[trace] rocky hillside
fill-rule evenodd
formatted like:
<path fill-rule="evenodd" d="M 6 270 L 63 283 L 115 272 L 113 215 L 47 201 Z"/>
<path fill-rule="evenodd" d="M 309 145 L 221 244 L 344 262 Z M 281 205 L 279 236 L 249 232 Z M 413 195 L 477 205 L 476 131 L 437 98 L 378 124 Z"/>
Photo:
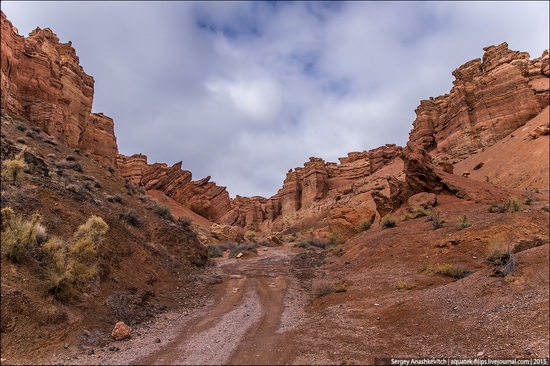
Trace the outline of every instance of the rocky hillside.
<path fill-rule="evenodd" d="M 123 321 L 132 326 L 150 319 L 154 314 L 178 307 L 192 308 L 204 303 L 206 253 L 189 221 L 177 221 L 167 209 L 115 175 L 117 149 L 112 120 L 102 114 L 90 114 L 93 95 L 93 79 L 84 72 L 71 44 L 61 44 L 50 29 L 37 29 L 27 38 L 21 37 L 2 12 L 1 53 L 2 57 L 1 148 L 2 175 L 1 180 L 2 235 L 1 284 L 1 340 L 2 358 L 28 359 L 22 363 L 34 363 L 36 358 L 55 353 L 51 345 L 60 342 L 84 347 L 109 341 L 111 331 L 116 321 Z M 95 215 L 109 227 L 100 241 L 95 234 L 92 244 L 74 258 L 76 245 L 88 245 L 77 239 L 77 230 Z"/>

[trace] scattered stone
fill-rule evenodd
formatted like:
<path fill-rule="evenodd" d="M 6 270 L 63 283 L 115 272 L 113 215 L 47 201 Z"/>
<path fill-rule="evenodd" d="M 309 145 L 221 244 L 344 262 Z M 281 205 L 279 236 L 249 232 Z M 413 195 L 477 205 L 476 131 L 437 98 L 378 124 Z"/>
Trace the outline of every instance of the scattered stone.
<path fill-rule="evenodd" d="M 161 343 L 161 339 L 160 338 L 156 338 L 155 341 L 155 343 Z"/>
<path fill-rule="evenodd" d="M 429 208 L 430 207 L 434 207 L 437 203 L 437 199 L 436 195 L 432 193 L 422 192 L 421 192 L 410 197 L 407 201 L 408 204 L 410 208 L 417 208 L 421 207 L 425 209 Z"/>
<path fill-rule="evenodd" d="M 482 357 L 485 353 L 484 351 L 479 351 L 481 352 L 478 352 L 476 356 L 478 357 Z"/>
<path fill-rule="evenodd" d="M 473 170 L 477 170 L 481 169 L 484 165 L 484 162 L 481 162 L 477 164 L 473 169 Z"/>
<path fill-rule="evenodd" d="M 237 258 L 241 258 L 243 255 L 243 253 L 241 252 L 237 254 L 236 257 Z"/>
<path fill-rule="evenodd" d="M 525 354 L 528 355 L 532 355 L 533 353 L 533 352 L 530 348 L 526 348 L 524 351 Z"/>
<path fill-rule="evenodd" d="M 69 346 L 68 342 L 67 344 L 66 342 L 63 347 L 65 348 L 63 349 L 67 349 Z"/>
<path fill-rule="evenodd" d="M 122 321 L 120 321 L 116 323 L 114 328 L 112 332 L 112 335 L 115 340 L 119 341 L 130 337 L 132 329 Z"/>
<path fill-rule="evenodd" d="M 120 350 L 117 346 L 111 346 L 109 349 L 109 351 L 114 352 L 116 352 Z"/>
<path fill-rule="evenodd" d="M 91 349 L 88 349 L 87 354 L 90 355 L 96 354 L 95 353 L 95 352 L 93 348 L 89 348 Z"/>

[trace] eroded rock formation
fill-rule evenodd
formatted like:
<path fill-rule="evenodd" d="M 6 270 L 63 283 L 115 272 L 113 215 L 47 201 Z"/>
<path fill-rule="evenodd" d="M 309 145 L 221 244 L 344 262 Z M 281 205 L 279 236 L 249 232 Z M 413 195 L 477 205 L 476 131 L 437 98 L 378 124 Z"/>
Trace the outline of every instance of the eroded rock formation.
<path fill-rule="evenodd" d="M 127 179 L 133 184 L 149 190 L 158 190 L 197 213 L 219 224 L 236 226 L 249 230 L 267 233 L 286 230 L 300 222 L 317 217 L 333 218 L 342 229 L 349 233 L 361 217 L 366 215 L 370 219 L 376 210 L 376 205 L 365 186 L 371 183 L 370 177 L 379 170 L 401 156 L 402 148 L 392 144 L 368 151 L 349 153 L 347 157 L 340 159 L 340 164 L 326 162 L 322 159 L 313 157 L 301 167 L 289 171 L 281 189 L 271 198 L 238 196 L 231 200 L 225 188 L 210 182 L 210 177 L 193 182 L 191 172 L 183 170 L 181 162 L 170 167 L 165 164 L 148 164 L 146 155 L 139 154 L 128 157 L 123 155 L 118 156 L 119 175 Z M 389 203 L 391 193 L 390 184 L 383 178 L 384 184 L 376 186 L 379 191 L 386 189 Z M 349 204 L 352 196 L 362 197 L 356 202 L 342 211 L 342 207 Z M 361 199 L 374 202 L 366 207 L 358 208 L 362 203 Z"/>
<path fill-rule="evenodd" d="M 548 51 L 544 52 L 540 58 L 529 60 L 529 53 L 509 50 L 506 42 L 496 46 L 485 47 L 483 58 L 470 61 L 461 66 L 452 73 L 455 77 L 454 85 L 449 94 L 422 101 L 416 111 L 417 118 L 413 123 L 413 129 L 410 133 L 409 142 L 430 153 L 435 163 L 446 162 L 454 163 L 483 148 L 491 145 L 511 132 L 539 113 L 548 103 Z"/>
<path fill-rule="evenodd" d="M 59 38 L 48 28 L 43 29 L 37 28 L 26 38 L 18 34 L 18 31 L 1 11 L 1 87 L 2 95 L 0 107 L 12 113 L 26 118 L 34 123 L 58 142 L 75 149 L 78 148 L 89 153 L 104 166 L 115 167 L 117 148 L 112 119 L 101 114 L 91 114 L 94 89 L 94 79 L 85 73 L 70 42 L 60 43 Z"/>

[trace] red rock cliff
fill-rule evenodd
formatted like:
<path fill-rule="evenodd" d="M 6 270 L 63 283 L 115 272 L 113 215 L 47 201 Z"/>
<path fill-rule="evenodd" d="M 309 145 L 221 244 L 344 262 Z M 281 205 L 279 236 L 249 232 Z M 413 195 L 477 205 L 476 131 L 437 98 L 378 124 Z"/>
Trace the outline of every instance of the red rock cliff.
<path fill-rule="evenodd" d="M 0 12 L 1 20 L 1 87 L 2 95 L 0 107 L 14 114 L 27 118 L 59 142 L 72 148 L 77 148 L 90 153 L 92 157 L 105 166 L 115 167 L 117 149 L 113 120 L 101 114 L 91 114 L 94 89 L 94 79 L 85 73 L 79 63 L 79 59 L 70 43 L 60 43 L 58 38 L 49 28 L 43 29 L 37 28 L 26 38 L 19 35 L 17 30 L 7 18 L 4 13 Z"/>
<path fill-rule="evenodd" d="M 408 144 L 428 151 L 436 163 L 447 161 L 453 163 L 461 160 L 470 154 L 494 143 L 514 130 L 539 113 L 548 103 L 548 80 L 549 72 L 547 51 L 539 58 L 530 61 L 528 53 L 509 50 L 506 42 L 496 46 L 485 47 L 483 58 L 470 61 L 461 66 L 452 73 L 455 77 L 454 85 L 449 94 L 422 101 L 416 111 L 417 119 L 414 121 Z"/>

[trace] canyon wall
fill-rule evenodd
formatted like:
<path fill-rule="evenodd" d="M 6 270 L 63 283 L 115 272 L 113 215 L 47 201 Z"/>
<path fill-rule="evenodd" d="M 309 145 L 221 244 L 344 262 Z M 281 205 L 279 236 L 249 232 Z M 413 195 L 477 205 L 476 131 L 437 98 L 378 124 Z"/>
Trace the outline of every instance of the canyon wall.
<path fill-rule="evenodd" d="M 6 17 L 4 13 L 0 12 L 1 30 L 2 34 L 0 46 L 1 52 L 1 87 L 2 95 L 0 107 L 11 113 L 24 117 L 35 124 L 61 144 L 90 153 L 91 157 L 97 160 L 106 167 L 116 167 L 117 142 L 114 133 L 113 120 L 102 114 L 91 114 L 94 90 L 94 79 L 85 73 L 70 42 L 61 44 L 58 37 L 49 28 L 43 29 L 37 28 L 26 38 L 18 34 L 18 31 Z"/>
<path fill-rule="evenodd" d="M 528 53 L 509 50 L 507 42 L 496 46 L 485 47 L 483 57 L 468 62 L 456 69 L 453 73 L 455 80 L 450 93 L 427 100 L 422 100 L 415 112 L 417 116 L 410 133 L 408 145 L 428 151 L 435 163 L 456 163 L 473 153 L 493 144 L 519 127 L 538 114 L 549 102 L 549 92 L 548 88 L 549 66 L 548 49 L 540 57 L 530 61 Z"/>
<path fill-rule="evenodd" d="M 158 190 L 200 215 L 216 223 L 242 227 L 248 230 L 266 232 L 286 230 L 300 220 L 314 216 L 324 210 L 330 210 L 331 206 L 339 206 L 334 198 L 338 195 L 353 195 L 354 186 L 360 186 L 366 183 L 371 175 L 401 156 L 402 150 L 399 146 L 390 144 L 370 151 L 348 153 L 348 157 L 340 158 L 340 164 L 326 162 L 322 159 L 313 157 L 301 167 L 289 171 L 281 189 L 272 198 L 238 196 L 234 199 L 230 198 L 226 188 L 218 186 L 207 177 L 201 180 L 193 181 L 191 172 L 182 169 L 181 161 L 171 167 L 165 164 L 148 164 L 146 155 L 139 154 L 131 156 L 118 155 L 118 174 L 134 185 L 150 190 Z"/>
<path fill-rule="evenodd" d="M 440 172 L 452 173 L 454 164 L 492 145 L 540 113 L 549 103 L 549 55 L 546 49 L 540 58 L 530 59 L 528 53 L 509 50 L 506 43 L 485 48 L 483 57 L 465 63 L 453 72 L 455 79 L 450 93 L 422 101 L 416 110 L 416 116 L 406 149 L 390 144 L 369 151 L 353 152 L 333 163 L 313 156 L 301 167 L 289 170 L 280 190 L 272 197 L 230 197 L 225 187 L 219 186 L 208 177 L 194 182 L 191 172 L 182 169 L 182 162 L 170 166 L 162 163 L 149 164 L 144 154 L 128 156 L 118 155 L 113 120 L 101 113 L 91 113 L 95 80 L 85 73 L 70 42 L 64 43 L 49 29 L 36 28 L 27 38 L 22 36 L 1 11 L 1 108 L 27 119 L 62 144 L 83 151 L 106 167 L 114 168 L 118 176 L 139 187 L 160 192 L 212 222 L 264 233 L 298 231 L 327 227 L 336 228 L 347 235 L 357 228 L 358 220 L 383 216 L 404 201 L 408 195 L 418 192 L 442 189 Z"/>

